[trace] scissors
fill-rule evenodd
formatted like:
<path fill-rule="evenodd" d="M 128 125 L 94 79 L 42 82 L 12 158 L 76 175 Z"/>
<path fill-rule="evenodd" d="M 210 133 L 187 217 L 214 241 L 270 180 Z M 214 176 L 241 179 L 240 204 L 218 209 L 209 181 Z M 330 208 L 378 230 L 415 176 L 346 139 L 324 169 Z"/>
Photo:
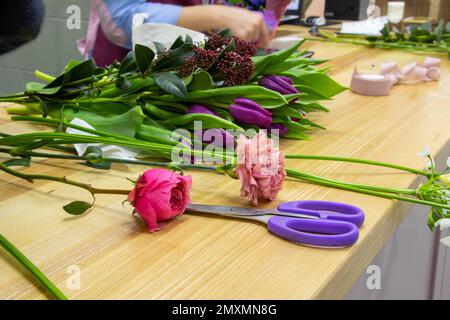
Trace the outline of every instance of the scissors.
<path fill-rule="evenodd" d="M 220 206 L 196 204 L 188 204 L 186 211 L 193 213 L 199 213 L 214 214 L 228 217 L 255 220 L 267 224 L 268 230 L 277 236 L 296 243 L 312 246 L 325 247 L 345 247 L 353 245 L 358 239 L 359 235 L 359 227 L 364 223 L 365 215 L 361 208 L 351 205 L 337 202 L 319 201 L 293 201 L 291 202 L 282 203 L 275 209 L 262 209 L 227 206 Z"/>

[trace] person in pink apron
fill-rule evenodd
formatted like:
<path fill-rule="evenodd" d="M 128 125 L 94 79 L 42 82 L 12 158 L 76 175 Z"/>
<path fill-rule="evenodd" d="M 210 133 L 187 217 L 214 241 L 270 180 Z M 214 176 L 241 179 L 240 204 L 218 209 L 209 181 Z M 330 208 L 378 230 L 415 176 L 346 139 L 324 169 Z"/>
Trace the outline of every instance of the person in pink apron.
<path fill-rule="evenodd" d="M 131 48 L 131 40 L 132 20 L 135 14 L 146 13 L 148 17 L 145 22 L 174 24 L 186 28 L 202 32 L 212 30 L 228 28 L 238 37 L 245 40 L 257 42 L 260 47 L 266 47 L 272 36 L 271 29 L 277 25 L 267 26 L 263 16 L 259 13 L 236 7 L 217 5 L 202 5 L 203 0 L 156 0 L 152 1 L 138 0 L 92 0 L 87 36 L 78 41 L 78 47 L 85 59 L 93 57 L 99 67 L 111 64 L 115 60 L 121 60 Z M 266 0 L 266 11 L 272 15 L 276 24 L 284 13 L 290 0 Z"/>

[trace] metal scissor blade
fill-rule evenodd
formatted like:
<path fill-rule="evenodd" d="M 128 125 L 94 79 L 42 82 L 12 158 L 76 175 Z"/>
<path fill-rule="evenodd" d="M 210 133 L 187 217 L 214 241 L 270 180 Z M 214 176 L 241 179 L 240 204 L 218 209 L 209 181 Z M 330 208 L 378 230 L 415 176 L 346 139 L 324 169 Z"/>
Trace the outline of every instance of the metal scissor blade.
<path fill-rule="evenodd" d="M 274 215 L 281 216 L 297 218 L 316 219 L 318 218 L 314 216 L 294 213 L 278 211 L 277 209 L 262 209 L 242 207 L 226 206 L 209 205 L 195 204 L 189 204 L 186 209 L 187 211 L 200 213 L 215 214 L 224 216 L 235 217 L 245 217 L 249 218 L 254 217 L 270 215 Z"/>
<path fill-rule="evenodd" d="M 186 210 L 190 212 L 203 213 L 209 213 L 227 216 L 254 216 L 271 215 L 275 214 L 276 210 L 270 209 L 261 209 L 241 207 L 227 206 L 208 205 L 198 204 L 190 204 L 186 206 Z"/>

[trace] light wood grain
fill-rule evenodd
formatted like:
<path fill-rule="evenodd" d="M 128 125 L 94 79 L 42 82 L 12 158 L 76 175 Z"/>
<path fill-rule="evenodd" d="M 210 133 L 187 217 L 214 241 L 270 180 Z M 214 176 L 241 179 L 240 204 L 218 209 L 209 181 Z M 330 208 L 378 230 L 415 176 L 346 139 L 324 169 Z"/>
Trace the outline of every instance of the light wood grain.
<path fill-rule="evenodd" d="M 272 235 L 260 224 L 216 217 L 184 215 L 171 222 L 160 232 L 149 234 L 141 221 L 132 217 L 130 205 L 122 206 L 123 197 L 118 196 L 98 196 L 96 208 L 83 217 L 70 217 L 60 208 L 71 200 L 89 200 L 88 193 L 70 187 L 49 182 L 37 182 L 33 185 L 4 174 L 0 174 L 0 230 L 33 261 L 72 299 L 305 299 L 342 298 L 405 217 L 410 206 L 397 202 L 287 180 L 276 202 L 266 205 L 273 208 L 278 202 L 300 199 L 311 199 L 347 202 L 362 207 L 367 217 L 358 242 L 351 248 L 335 250 L 311 248 L 290 243 Z M 425 162 L 415 155 L 428 143 L 435 154 L 449 144 L 450 94 L 450 64 L 444 60 L 441 81 L 417 85 L 397 85 L 388 97 L 363 97 L 347 91 L 326 104 L 332 112 L 314 114 L 312 118 L 327 127 L 326 131 L 313 132 L 311 142 L 283 141 L 282 148 L 288 153 L 295 153 L 349 156 L 386 161 L 421 168 Z M 333 59 L 332 77 L 348 86 L 355 61 L 362 67 L 392 59 L 404 64 L 422 57 L 405 53 L 367 49 L 358 46 L 310 42 L 307 46 L 316 52 L 317 57 Z M 288 166 L 348 181 L 410 188 L 418 182 L 415 176 L 389 170 L 358 165 L 288 160 Z M 122 188 L 130 185 L 124 178 L 135 178 L 145 167 L 114 166 L 114 170 L 107 172 L 84 168 L 62 161 L 45 161 L 38 162 L 30 171 L 49 174 L 63 175 L 101 187 Z M 192 172 L 194 184 L 192 195 L 194 203 L 246 205 L 245 201 L 239 198 L 239 182 L 226 177 L 208 173 Z M 16 262 L 0 250 L 0 299 L 38 299 L 47 298 L 32 283 Z M 66 287 L 67 269 L 71 264 L 81 267 L 81 290 L 70 290 Z M 23 132 L 37 128 L 11 122 L 1 109 L 0 131 L 12 133 Z M 423 225 L 426 229 L 426 212 L 424 208 Z"/>

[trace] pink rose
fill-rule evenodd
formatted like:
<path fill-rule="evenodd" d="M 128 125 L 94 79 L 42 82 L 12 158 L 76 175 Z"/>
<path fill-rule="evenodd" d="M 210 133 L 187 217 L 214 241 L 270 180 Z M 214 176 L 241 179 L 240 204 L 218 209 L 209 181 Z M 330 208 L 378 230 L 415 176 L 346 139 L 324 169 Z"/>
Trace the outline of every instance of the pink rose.
<path fill-rule="evenodd" d="M 238 163 L 235 171 L 241 182 L 241 196 L 248 198 L 255 207 L 259 200 L 266 200 L 273 201 L 282 187 L 282 184 L 286 176 L 284 165 L 284 155 L 275 145 L 274 141 L 266 136 L 265 132 L 262 131 L 249 140 L 244 135 L 240 135 L 237 142 L 237 149 Z"/>
<path fill-rule="evenodd" d="M 192 180 L 190 176 L 183 176 L 171 171 L 163 169 L 150 169 L 145 172 L 139 178 L 134 189 L 128 194 L 128 200 L 134 207 L 136 212 L 146 221 L 149 231 L 153 232 L 159 230 L 158 222 L 167 220 L 182 214 L 185 210 L 186 206 L 190 201 L 189 193 L 192 185 Z"/>

